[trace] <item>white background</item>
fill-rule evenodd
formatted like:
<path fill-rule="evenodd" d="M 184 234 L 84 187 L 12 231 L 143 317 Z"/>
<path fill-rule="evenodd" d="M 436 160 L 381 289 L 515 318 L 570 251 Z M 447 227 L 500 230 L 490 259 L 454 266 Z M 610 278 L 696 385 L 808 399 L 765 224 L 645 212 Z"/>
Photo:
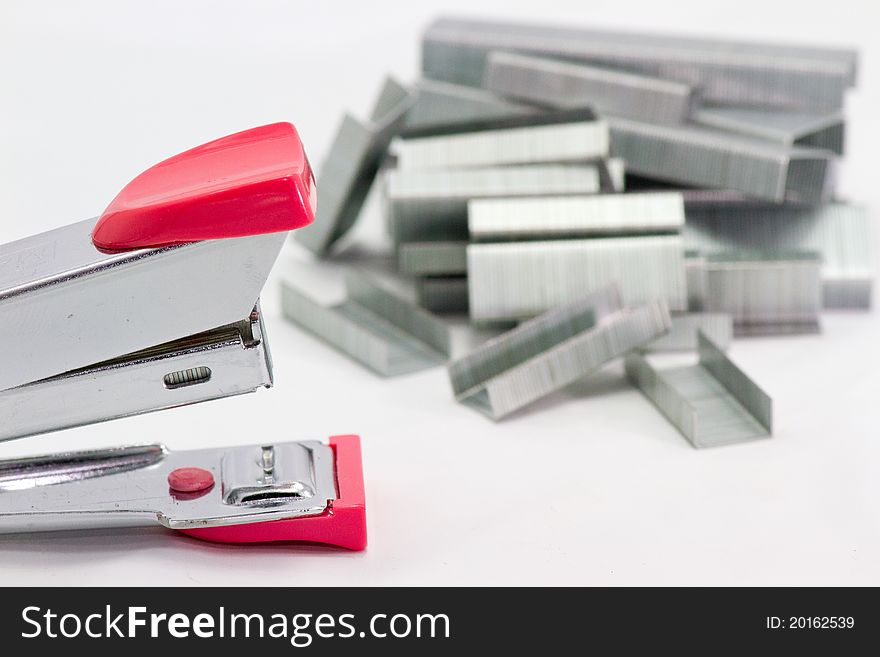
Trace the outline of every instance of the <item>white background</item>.
<path fill-rule="evenodd" d="M 737 340 L 731 356 L 775 398 L 776 431 L 772 440 L 696 452 L 613 368 L 498 425 L 454 402 L 443 368 L 389 380 L 382 380 L 280 318 L 278 275 L 324 274 L 291 246 L 280 260 L 263 296 L 278 384 L 270 391 L 0 445 L 0 456 L 160 440 L 174 449 L 307 438 L 352 432 L 363 435 L 371 546 L 363 553 L 291 545 L 235 547 L 198 542 L 161 529 L 0 537 L 0 584 L 285 584 L 880 584 L 880 318 L 875 314 L 835 314 L 824 317 L 822 336 Z M 320 163 L 344 108 L 365 117 L 387 71 L 412 80 L 418 72 L 420 31 L 439 12 L 473 13 L 478 3 L 471 2 L 27 2 L 0 3 L 0 243 L 98 214 L 129 179 L 158 160 L 221 135 L 280 119 L 296 122 L 314 163 Z M 644 2 L 479 2 L 479 14 L 629 29 L 857 46 L 863 55 L 858 89 L 848 98 L 848 152 L 839 189 L 845 197 L 878 207 L 877 155 L 880 114 L 876 8 L 864 0 L 825 2 Z M 374 203 L 358 230 L 365 234 L 379 225 Z"/>

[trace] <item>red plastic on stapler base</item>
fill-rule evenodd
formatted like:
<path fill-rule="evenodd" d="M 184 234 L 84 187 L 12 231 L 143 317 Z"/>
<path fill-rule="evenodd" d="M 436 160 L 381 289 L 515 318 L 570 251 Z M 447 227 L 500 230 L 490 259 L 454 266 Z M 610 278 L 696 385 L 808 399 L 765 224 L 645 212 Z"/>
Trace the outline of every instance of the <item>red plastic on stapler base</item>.
<path fill-rule="evenodd" d="M 287 541 L 304 541 L 331 544 L 357 551 L 365 549 L 367 542 L 365 499 L 360 440 L 356 435 L 331 436 L 329 443 L 334 453 L 338 497 L 329 508 L 319 515 L 258 523 L 186 530 L 179 530 L 184 533 L 203 540 L 226 543 L 249 543 Z"/>
<path fill-rule="evenodd" d="M 92 241 L 100 250 L 121 251 L 213 239 L 230 238 L 293 230 L 312 223 L 316 210 L 316 191 L 314 177 L 296 129 L 289 123 L 275 123 L 240 132 L 215 140 L 174 156 L 144 171 L 124 187 L 103 213 L 93 230 Z"/>

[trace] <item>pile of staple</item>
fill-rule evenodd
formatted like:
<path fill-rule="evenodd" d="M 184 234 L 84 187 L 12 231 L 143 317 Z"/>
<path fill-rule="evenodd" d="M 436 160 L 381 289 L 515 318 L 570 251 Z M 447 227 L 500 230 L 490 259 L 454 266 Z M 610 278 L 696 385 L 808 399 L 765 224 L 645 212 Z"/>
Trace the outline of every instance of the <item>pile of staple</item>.
<path fill-rule="evenodd" d="M 413 278 L 420 308 L 360 272 L 349 276 L 349 300 L 335 308 L 325 308 L 292 285 L 284 286 L 285 315 L 384 375 L 446 361 L 450 350 L 444 313 L 467 313 L 476 326 L 516 326 L 448 366 L 455 397 L 499 419 L 623 356 L 628 376 L 696 446 L 726 444 L 771 434 L 771 399 L 724 355 L 732 336 L 817 332 L 822 308 L 869 308 L 872 282 L 869 221 L 866 209 L 836 199 L 833 169 L 844 148 L 843 96 L 855 81 L 857 54 L 851 51 L 448 19 L 429 25 L 422 42 L 423 77 L 410 88 L 387 79 L 368 124 L 346 116 L 318 177 L 318 221 L 296 233 L 298 242 L 325 256 L 356 219 L 377 175 L 399 274 Z M 646 355 L 657 350 L 696 350 L 701 358 L 695 367 L 657 369 Z"/>

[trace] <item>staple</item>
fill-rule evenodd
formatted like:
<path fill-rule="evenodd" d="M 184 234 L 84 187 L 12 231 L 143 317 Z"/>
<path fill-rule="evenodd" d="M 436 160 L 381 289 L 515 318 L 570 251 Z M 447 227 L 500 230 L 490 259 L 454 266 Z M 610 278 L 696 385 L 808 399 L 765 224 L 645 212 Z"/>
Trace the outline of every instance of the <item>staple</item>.
<path fill-rule="evenodd" d="M 772 433 L 772 399 L 735 365 L 713 341 L 700 331 L 698 335 L 699 365 L 658 370 L 651 365 L 644 355 L 634 352 L 626 357 L 626 369 L 628 376 L 695 448 L 710 447 L 739 443 L 769 437 Z"/>
<path fill-rule="evenodd" d="M 601 189 L 599 172 L 596 164 L 568 165 L 562 164 L 522 165 L 524 166 L 421 171 L 392 170 L 386 174 L 384 200 L 389 231 L 397 243 L 417 241 L 448 240 L 464 240 L 468 239 L 467 222 L 467 204 L 470 199 L 481 198 L 598 193 Z"/>
<path fill-rule="evenodd" d="M 467 241 L 453 241 L 451 242 L 413 242 L 401 244 L 398 250 L 398 270 L 402 273 L 419 276 L 440 276 L 463 275 L 467 270 Z"/>
<path fill-rule="evenodd" d="M 467 246 L 470 311 L 472 321 L 483 323 L 514 321 L 535 316 L 559 305 L 572 302 L 582 294 L 584 289 L 591 289 L 617 281 L 626 305 L 640 305 L 655 299 L 664 299 L 672 310 L 687 310 L 687 294 L 685 283 L 684 253 L 681 237 L 673 235 L 496 243 L 478 243 Z"/>
<path fill-rule="evenodd" d="M 439 18 L 424 33 L 422 45 L 422 69 L 425 77 L 477 87 L 484 81 L 489 52 L 505 51 L 593 64 L 674 80 L 699 88 L 705 101 L 720 104 L 810 109 L 841 108 L 845 90 L 855 84 L 858 53 L 851 49 L 815 48 L 775 44 L 613 32 L 600 30 L 454 18 Z"/>
<path fill-rule="evenodd" d="M 679 124 L 688 119 L 695 104 L 695 93 L 691 86 L 684 83 L 651 76 L 589 65 L 505 52 L 489 52 L 483 84 L 484 88 L 501 96 L 561 108 L 591 107 L 598 113 L 662 124 Z"/>
<path fill-rule="evenodd" d="M 788 201 L 817 203 L 827 199 L 831 192 L 834 155 L 829 151 L 784 146 L 700 126 L 661 126 L 618 118 L 608 118 L 612 139 L 612 155 L 626 160 L 627 172 L 658 180 L 692 186 L 734 190 L 758 198 L 777 202 Z"/>
<path fill-rule="evenodd" d="M 455 398 L 497 420 L 597 370 L 610 361 L 654 339 L 669 330 L 670 318 L 665 302 L 657 301 L 632 309 L 624 309 L 619 290 L 615 285 L 608 285 L 522 324 L 516 328 L 491 339 L 465 357 L 449 363 L 448 370 Z"/>
<path fill-rule="evenodd" d="M 684 200 L 679 192 L 649 192 L 628 194 L 606 194 L 582 196 L 486 199 L 471 200 L 468 205 L 468 226 L 471 237 L 477 241 L 493 241 L 533 239 L 553 239 L 592 236 L 636 234 L 669 233 L 680 232 L 685 222 Z"/>
<path fill-rule="evenodd" d="M 745 107 L 715 107 L 701 107 L 694 115 L 693 120 L 697 123 L 707 126 L 775 142 L 785 146 L 801 146 L 809 148 L 826 149 L 838 155 L 843 154 L 845 125 L 842 111 L 836 110 L 821 114 Z"/>
<path fill-rule="evenodd" d="M 817 252 L 821 254 L 822 302 L 824 308 L 855 308 L 865 309 L 870 308 L 874 274 L 872 225 L 867 209 L 862 206 L 835 202 L 812 207 L 790 204 L 777 205 L 763 204 L 722 194 L 696 196 L 691 192 L 685 192 L 686 222 L 683 235 L 686 249 L 706 254 L 722 253 L 731 251 L 781 253 L 792 250 Z"/>
<path fill-rule="evenodd" d="M 325 307 L 290 280 L 282 282 L 282 305 L 284 316 L 384 377 L 416 371 L 441 364 L 449 357 L 450 341 L 448 330 L 444 322 L 394 293 L 364 271 L 347 271 L 345 277 L 347 299 L 336 306 Z"/>
<path fill-rule="evenodd" d="M 400 131 L 413 98 L 407 89 L 393 79 L 387 78 L 376 102 L 370 123 L 362 123 L 348 114 L 344 116 L 328 153 L 317 176 L 319 219 L 295 233 L 295 240 L 319 256 L 325 254 L 355 223 L 393 137 Z"/>
<path fill-rule="evenodd" d="M 467 313 L 469 308 L 467 280 L 465 276 L 432 276 L 417 278 L 416 283 L 416 294 L 419 305 L 432 312 L 441 313 Z"/>
<path fill-rule="evenodd" d="M 609 141 L 608 125 L 589 109 L 576 109 L 523 116 L 510 117 L 501 121 L 494 120 L 466 124 L 449 124 L 446 133 L 438 134 L 432 129 L 426 136 L 412 131 L 396 145 L 399 169 L 448 169 L 548 163 L 575 163 L 600 159 L 608 157 Z"/>
<path fill-rule="evenodd" d="M 696 351 L 698 347 L 698 333 L 702 332 L 707 337 L 721 350 L 727 350 L 733 338 L 733 323 L 731 315 L 726 313 L 689 312 L 687 313 L 672 313 L 671 318 L 671 327 L 669 333 L 653 341 L 641 349 L 645 352 L 685 351 Z"/>
<path fill-rule="evenodd" d="M 821 308 L 820 259 L 818 254 L 798 252 L 768 256 L 760 253 L 735 252 L 710 255 L 703 262 L 705 296 L 700 307 L 709 312 L 723 312 L 732 315 L 736 335 L 755 335 L 805 333 L 814 333 L 819 331 L 819 313 Z"/>
<path fill-rule="evenodd" d="M 503 119 L 513 116 L 533 115 L 540 110 L 536 107 L 502 98 L 484 90 L 471 87 L 422 79 L 415 84 L 415 99 L 407 114 L 402 134 L 406 135 L 408 131 L 415 131 L 419 134 L 429 134 L 432 130 L 443 131 L 443 126 L 452 123 L 462 124 L 482 121 Z"/>

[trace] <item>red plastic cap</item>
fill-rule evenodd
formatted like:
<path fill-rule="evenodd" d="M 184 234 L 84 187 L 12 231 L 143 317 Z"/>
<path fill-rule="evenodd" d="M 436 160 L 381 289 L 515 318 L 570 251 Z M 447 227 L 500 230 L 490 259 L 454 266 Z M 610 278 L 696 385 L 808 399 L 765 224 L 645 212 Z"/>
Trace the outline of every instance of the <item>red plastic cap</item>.
<path fill-rule="evenodd" d="M 154 247 L 201 240 L 236 237 L 292 230 L 313 222 L 316 210 L 316 188 L 313 174 L 296 129 L 291 123 L 275 123 L 241 132 L 209 142 L 154 165 L 132 180 L 115 198 L 101 216 L 92 233 L 93 242 L 100 249 L 114 251 Z"/>
<path fill-rule="evenodd" d="M 255 543 L 281 541 L 304 541 L 330 544 L 358 551 L 366 549 L 367 541 L 365 497 L 360 442 L 357 435 L 332 436 L 329 441 L 334 454 L 338 498 L 320 515 L 230 526 L 179 530 L 188 535 L 209 541 L 225 543 Z"/>

